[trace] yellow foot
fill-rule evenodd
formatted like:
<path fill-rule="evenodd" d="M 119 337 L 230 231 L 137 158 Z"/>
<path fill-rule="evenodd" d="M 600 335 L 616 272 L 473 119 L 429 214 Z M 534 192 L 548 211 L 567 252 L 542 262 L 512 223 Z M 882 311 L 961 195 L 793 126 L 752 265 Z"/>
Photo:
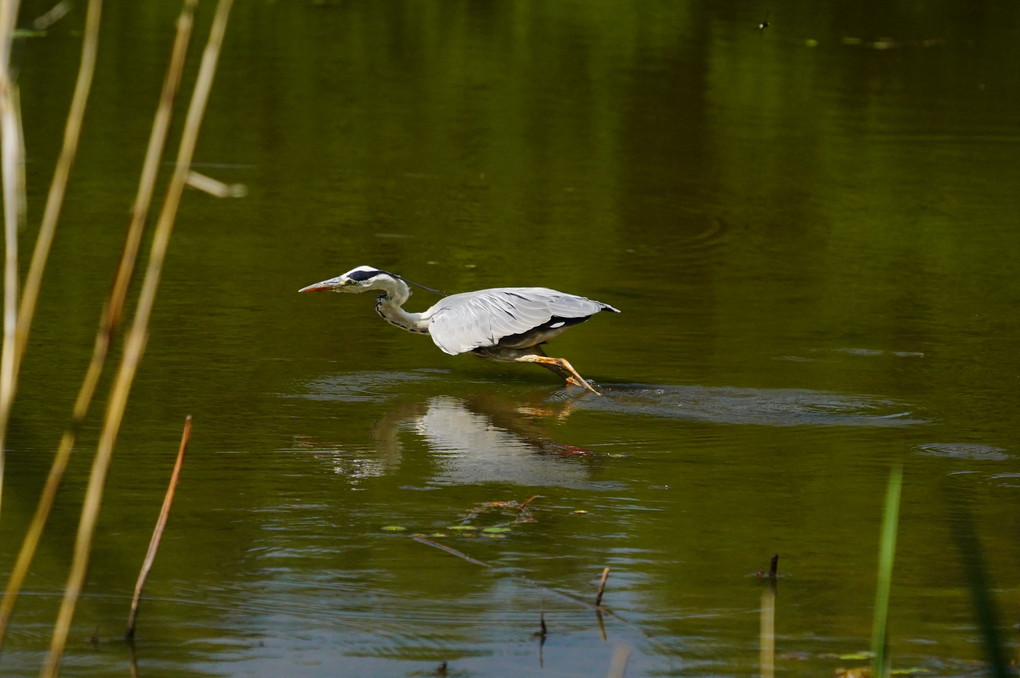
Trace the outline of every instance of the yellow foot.
<path fill-rule="evenodd" d="M 598 391 L 592 387 L 590 383 L 579 376 L 577 378 L 570 376 L 565 378 L 567 384 L 584 388 L 599 396 L 603 395 Z"/>
<path fill-rule="evenodd" d="M 581 387 L 601 396 L 601 394 L 595 389 L 582 377 L 577 372 L 569 362 L 565 359 L 547 356 L 543 354 L 529 353 L 514 358 L 515 361 L 535 363 L 552 371 L 564 378 L 568 384 Z"/>

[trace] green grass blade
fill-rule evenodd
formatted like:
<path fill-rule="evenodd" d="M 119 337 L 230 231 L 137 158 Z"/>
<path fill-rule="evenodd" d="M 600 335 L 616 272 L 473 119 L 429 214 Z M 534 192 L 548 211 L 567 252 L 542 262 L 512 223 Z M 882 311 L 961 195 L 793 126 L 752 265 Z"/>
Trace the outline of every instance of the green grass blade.
<path fill-rule="evenodd" d="M 900 501 L 902 485 L 902 466 L 898 463 L 890 473 L 885 502 L 883 523 L 879 551 L 879 558 L 873 628 L 872 648 L 873 654 L 872 675 L 876 678 L 885 678 L 888 674 L 887 641 L 887 622 L 892 576 L 896 545 Z"/>

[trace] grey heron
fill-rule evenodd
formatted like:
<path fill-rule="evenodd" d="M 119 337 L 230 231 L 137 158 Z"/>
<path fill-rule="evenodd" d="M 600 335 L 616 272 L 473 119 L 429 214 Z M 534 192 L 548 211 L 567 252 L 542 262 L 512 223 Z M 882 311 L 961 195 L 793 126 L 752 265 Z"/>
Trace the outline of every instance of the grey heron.
<path fill-rule="evenodd" d="M 302 288 L 299 292 L 329 291 L 347 293 L 379 292 L 375 307 L 378 314 L 392 325 L 413 333 L 429 335 L 440 349 L 450 355 L 472 352 L 481 357 L 496 361 L 534 363 L 553 371 L 571 384 L 583 387 L 594 393 L 599 394 L 573 367 L 567 360 L 546 355 L 541 345 L 601 311 L 620 312 L 616 308 L 598 301 L 541 287 L 514 287 L 486 289 L 447 296 L 423 312 L 414 314 L 401 308 L 411 294 L 407 278 L 370 266 L 359 266 L 341 275 Z"/>

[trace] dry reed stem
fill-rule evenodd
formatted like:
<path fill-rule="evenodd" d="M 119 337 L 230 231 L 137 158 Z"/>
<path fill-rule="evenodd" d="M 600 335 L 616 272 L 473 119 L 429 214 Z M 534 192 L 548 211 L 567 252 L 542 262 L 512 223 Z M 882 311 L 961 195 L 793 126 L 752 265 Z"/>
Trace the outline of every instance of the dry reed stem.
<path fill-rule="evenodd" d="M 2 75 L 9 83 L 10 65 L 10 57 L 12 53 L 13 37 L 20 3 L 19 0 L 1 0 L 0 5 L 0 65 L 3 71 Z"/>
<path fill-rule="evenodd" d="M 122 359 L 109 400 L 107 411 L 84 500 L 69 578 L 52 637 L 50 651 L 41 675 L 48 678 L 56 675 L 69 632 L 71 620 L 85 577 L 93 534 L 102 498 L 103 487 L 131 387 L 147 338 L 147 331 L 177 210 L 197 140 L 199 130 L 214 77 L 220 49 L 233 0 L 220 0 L 203 56 L 191 102 L 187 114 L 175 169 L 169 185 L 165 202 L 156 226 L 148 264 L 134 319 L 126 340 Z"/>
<path fill-rule="evenodd" d="M 602 573 L 596 596 L 594 605 L 596 608 L 600 607 L 610 570 L 610 567 L 605 567 Z"/>
<path fill-rule="evenodd" d="M 102 0 L 90 0 L 87 11 L 80 66 L 71 105 L 65 126 L 62 149 L 56 165 L 35 247 L 15 320 L 11 321 L 5 316 L 5 345 L 0 372 L 3 376 L 0 388 L 0 449 L 5 445 L 10 410 L 16 393 L 18 374 L 28 336 L 45 266 L 55 233 L 71 169 L 77 150 L 83 118 L 95 68 Z M 8 279 L 17 275 L 16 270 L 6 274 L 5 309 L 9 299 L 17 294 L 16 280 Z M 3 125 L 4 146 L 16 134 L 20 137 L 20 123 L 16 130 L 6 116 Z M 14 167 L 4 154 L 4 175 L 18 176 L 23 189 L 20 161 Z M 1 86 L 3 100 L 16 91 L 6 75 Z M 6 204 L 9 198 L 5 187 L 5 218 L 9 223 L 14 206 Z M 8 256 L 16 252 L 16 242 L 8 242 Z M 0 458 L 0 496 L 2 496 L 3 463 Z M 13 323 L 13 344 L 7 345 L 11 323 Z M 8 59 L 10 54 L 8 45 L 2 54 Z M 9 19 L 5 11 L 4 22 Z"/>
<path fill-rule="evenodd" d="M 160 101 L 155 116 L 129 226 L 116 277 L 99 323 L 92 357 L 73 409 L 71 425 L 63 435 L 39 500 L 36 512 L 23 540 L 17 560 L 11 572 L 3 599 L 0 603 L 0 649 L 19 592 L 28 572 L 55 498 L 60 481 L 69 461 L 76 439 L 77 431 L 88 411 L 108 355 L 112 335 L 118 323 L 136 261 L 140 242 L 168 132 L 174 100 L 178 91 L 193 23 L 193 13 L 198 0 L 186 0 L 177 24 L 177 31 Z"/>
<path fill-rule="evenodd" d="M 186 418 L 178 453 L 165 496 L 163 504 L 135 587 L 129 615 L 126 633 L 126 638 L 130 640 L 134 638 L 136 626 L 138 606 L 144 585 L 155 558 L 168 519 L 185 454 L 190 437 L 192 418 L 189 414 Z"/>
<path fill-rule="evenodd" d="M 18 0 L 1 0 L 0 5 L 0 166 L 2 170 L 2 186 L 5 233 L 3 333 L 3 344 L 0 353 L 0 499 L 2 499 L 5 461 L 5 449 L 7 426 L 16 388 L 16 363 L 18 278 L 18 230 L 23 209 L 19 206 L 24 203 L 23 183 L 19 180 L 23 158 L 20 114 L 16 87 L 11 76 L 10 59 L 19 4 Z"/>
<path fill-rule="evenodd" d="M 70 173 L 77 151 L 84 114 L 94 75 L 102 7 L 102 0 L 89 0 L 87 10 L 80 65 L 73 95 L 65 126 L 62 149 L 54 172 L 32 258 L 26 277 L 19 310 L 14 370 L 17 374 L 25 350 L 43 276 L 65 196 Z"/>

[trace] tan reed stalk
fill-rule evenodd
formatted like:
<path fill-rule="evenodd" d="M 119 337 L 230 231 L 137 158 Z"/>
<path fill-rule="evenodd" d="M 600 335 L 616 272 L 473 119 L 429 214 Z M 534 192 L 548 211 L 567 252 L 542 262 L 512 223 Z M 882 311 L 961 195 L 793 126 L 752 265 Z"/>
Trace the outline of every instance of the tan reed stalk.
<path fill-rule="evenodd" d="M 199 130 L 214 77 L 219 53 L 233 0 L 220 0 L 203 56 L 180 144 L 177 161 L 161 214 L 157 222 L 148 264 L 131 329 L 128 333 L 122 358 L 111 394 L 83 505 L 70 573 L 56 624 L 52 635 L 50 650 L 41 675 L 50 678 L 57 674 L 77 600 L 80 594 L 86 573 L 91 544 L 110 460 L 133 380 L 146 343 L 148 327 L 176 214 L 197 140 Z"/>
<path fill-rule="evenodd" d="M 16 86 L 11 77 L 10 62 L 14 31 L 19 5 L 18 0 L 1 0 L 0 5 L 0 166 L 2 170 L 2 190 L 4 206 L 5 236 L 3 334 L 3 344 L 0 353 L 0 498 L 2 498 L 5 458 L 5 446 L 7 426 L 16 388 L 16 363 L 18 277 L 18 230 L 23 209 L 19 205 L 24 203 L 24 194 L 18 190 L 24 186 L 18 179 L 23 161 L 23 152 L 18 101 Z"/>
<path fill-rule="evenodd" d="M 17 373 L 24 352 L 43 276 L 62 207 L 70 173 L 77 151 L 84 114 L 94 75 L 102 7 L 102 0 L 89 0 L 79 69 L 71 104 L 65 125 L 62 149 L 55 168 L 32 258 L 26 278 L 19 311 L 17 337 L 14 368 Z"/>
<path fill-rule="evenodd" d="M 92 357 L 73 409 L 71 424 L 63 435 L 39 500 L 36 512 L 25 536 L 17 559 L 10 575 L 3 599 L 0 603 L 0 649 L 18 595 L 28 572 L 55 498 L 63 474 L 68 464 L 76 439 L 76 434 L 88 411 L 107 358 L 113 333 L 119 321 L 135 264 L 168 132 L 173 106 L 179 87 L 193 25 L 194 10 L 198 0 L 185 0 L 177 25 L 177 31 L 159 104 L 156 112 L 118 271 L 99 323 Z"/>
<path fill-rule="evenodd" d="M 136 627 L 138 606 L 144 585 L 155 558 L 168 519 L 185 454 L 190 437 L 192 418 L 189 414 L 185 421 L 184 429 L 178 453 L 161 510 L 135 587 L 129 615 L 126 633 L 126 637 L 129 641 L 134 638 Z"/>
<path fill-rule="evenodd" d="M 76 155 L 82 122 L 95 68 L 102 0 L 89 0 L 80 66 L 70 109 L 65 126 L 62 150 L 57 162 L 35 248 L 25 283 L 15 323 L 13 341 L 10 350 L 6 349 L 0 370 L 4 374 L 0 406 L 0 449 L 4 448 L 10 411 L 16 391 L 18 374 L 29 332 L 47 258 L 51 247 L 65 194 L 71 167 Z M 9 280 L 6 295 L 16 295 L 17 283 Z M 5 124 L 3 132 L 5 139 L 16 132 Z M 2 493 L 3 464 L 0 460 L 0 498 Z M 10 82 L 4 89 L 9 92 L 14 89 Z M 5 165 L 5 176 L 10 168 Z M 5 338 L 7 323 L 5 319 Z"/>

